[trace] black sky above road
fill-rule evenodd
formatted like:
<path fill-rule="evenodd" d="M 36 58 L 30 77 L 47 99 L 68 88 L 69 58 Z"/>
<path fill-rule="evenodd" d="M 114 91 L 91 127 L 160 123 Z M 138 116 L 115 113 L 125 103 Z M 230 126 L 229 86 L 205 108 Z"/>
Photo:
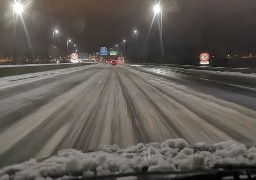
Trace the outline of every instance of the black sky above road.
<path fill-rule="evenodd" d="M 149 36 L 147 36 L 151 21 L 153 17 L 152 7 L 155 2 L 154 0 L 32 0 L 30 6 L 24 15 L 23 15 L 32 45 L 34 55 L 47 55 L 49 47 L 53 44 L 52 35 L 52 30 L 56 27 L 61 33 L 58 40 L 58 45 L 65 53 L 66 41 L 70 37 L 78 46 L 80 52 L 96 52 L 101 46 L 112 47 L 116 44 L 121 42 L 123 38 L 128 39 L 128 49 L 132 56 L 135 50 L 136 44 L 135 38 L 132 33 L 133 28 L 138 28 L 140 32 L 140 40 L 141 56 L 146 57 L 157 58 L 161 57 L 160 43 L 157 23 L 155 22 Z M 245 54 L 252 53 L 256 54 L 256 0 L 162 0 L 163 12 L 163 35 L 165 55 L 168 59 L 175 60 L 180 62 L 195 57 L 202 51 L 208 51 L 219 56 L 224 56 L 227 54 Z M 0 0 L 0 53 L 7 55 L 11 54 L 12 50 L 13 28 L 11 6 L 12 0 Z M 24 54 L 29 53 L 29 47 L 22 27 L 19 27 L 16 39 L 16 47 L 20 48 Z"/>

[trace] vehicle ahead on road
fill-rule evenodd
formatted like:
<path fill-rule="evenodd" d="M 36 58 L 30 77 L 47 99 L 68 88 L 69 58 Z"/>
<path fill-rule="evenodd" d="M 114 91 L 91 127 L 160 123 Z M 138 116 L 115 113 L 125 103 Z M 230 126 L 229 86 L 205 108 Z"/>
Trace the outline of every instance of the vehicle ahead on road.
<path fill-rule="evenodd" d="M 111 65 L 117 65 L 117 61 L 116 60 L 112 60 L 110 61 Z"/>

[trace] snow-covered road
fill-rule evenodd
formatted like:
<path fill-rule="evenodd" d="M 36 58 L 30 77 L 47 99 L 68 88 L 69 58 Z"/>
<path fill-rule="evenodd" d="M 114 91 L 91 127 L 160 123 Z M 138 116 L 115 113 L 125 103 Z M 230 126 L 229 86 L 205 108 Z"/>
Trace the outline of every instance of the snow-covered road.
<path fill-rule="evenodd" d="M 133 67 L 126 66 L 94 65 L 76 71 L 55 75 L 45 78 L 36 77 L 32 81 L 18 77 L 17 82 L 13 76 L 12 80 L 0 79 L 5 88 L 0 88 L 0 166 L 21 162 L 30 158 L 43 158 L 48 157 L 60 150 L 70 148 L 85 151 L 98 149 L 105 145 L 116 144 L 123 148 L 139 143 L 160 142 L 172 138 L 183 138 L 192 144 L 200 142 L 211 144 L 228 140 L 234 140 L 249 145 L 256 145 L 256 113 L 255 109 L 256 103 L 256 95 L 249 90 L 227 87 L 208 82 L 203 83 L 195 78 L 185 78 L 175 71 L 170 75 L 175 81 L 143 72 Z"/>

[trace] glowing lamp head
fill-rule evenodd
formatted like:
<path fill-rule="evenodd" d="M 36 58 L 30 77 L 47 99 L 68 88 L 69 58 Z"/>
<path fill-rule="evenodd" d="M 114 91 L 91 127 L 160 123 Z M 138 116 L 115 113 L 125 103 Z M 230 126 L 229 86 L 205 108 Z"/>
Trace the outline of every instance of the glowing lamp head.
<path fill-rule="evenodd" d="M 160 4 L 156 4 L 154 7 L 154 11 L 156 15 L 157 14 L 161 12 L 161 9 Z"/>
<path fill-rule="evenodd" d="M 15 13 L 20 15 L 21 14 L 24 12 L 24 6 L 19 2 L 15 1 L 13 5 L 13 9 Z"/>

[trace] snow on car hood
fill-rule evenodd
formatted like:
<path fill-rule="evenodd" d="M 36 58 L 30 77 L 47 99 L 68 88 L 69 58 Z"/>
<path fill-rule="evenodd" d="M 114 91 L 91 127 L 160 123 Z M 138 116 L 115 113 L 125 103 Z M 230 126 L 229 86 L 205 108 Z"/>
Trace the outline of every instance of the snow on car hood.
<path fill-rule="evenodd" d="M 183 139 L 171 139 L 160 143 L 140 144 L 123 149 L 119 148 L 117 145 L 109 146 L 105 146 L 100 150 L 89 153 L 84 153 L 80 151 L 69 149 L 58 152 L 57 155 L 43 161 L 44 162 L 39 162 L 33 159 L 23 163 L 7 167 L 0 170 L 0 179 L 18 178 L 19 179 L 50 178 L 77 177 L 86 177 L 107 175 L 114 174 L 123 174 L 137 172 L 141 172 L 146 169 L 148 171 L 181 171 L 199 169 L 208 169 L 217 164 L 237 164 L 256 165 L 256 148 L 252 147 L 248 148 L 244 145 L 231 141 L 219 143 L 209 147 L 201 143 L 194 145 L 190 145 Z"/>

